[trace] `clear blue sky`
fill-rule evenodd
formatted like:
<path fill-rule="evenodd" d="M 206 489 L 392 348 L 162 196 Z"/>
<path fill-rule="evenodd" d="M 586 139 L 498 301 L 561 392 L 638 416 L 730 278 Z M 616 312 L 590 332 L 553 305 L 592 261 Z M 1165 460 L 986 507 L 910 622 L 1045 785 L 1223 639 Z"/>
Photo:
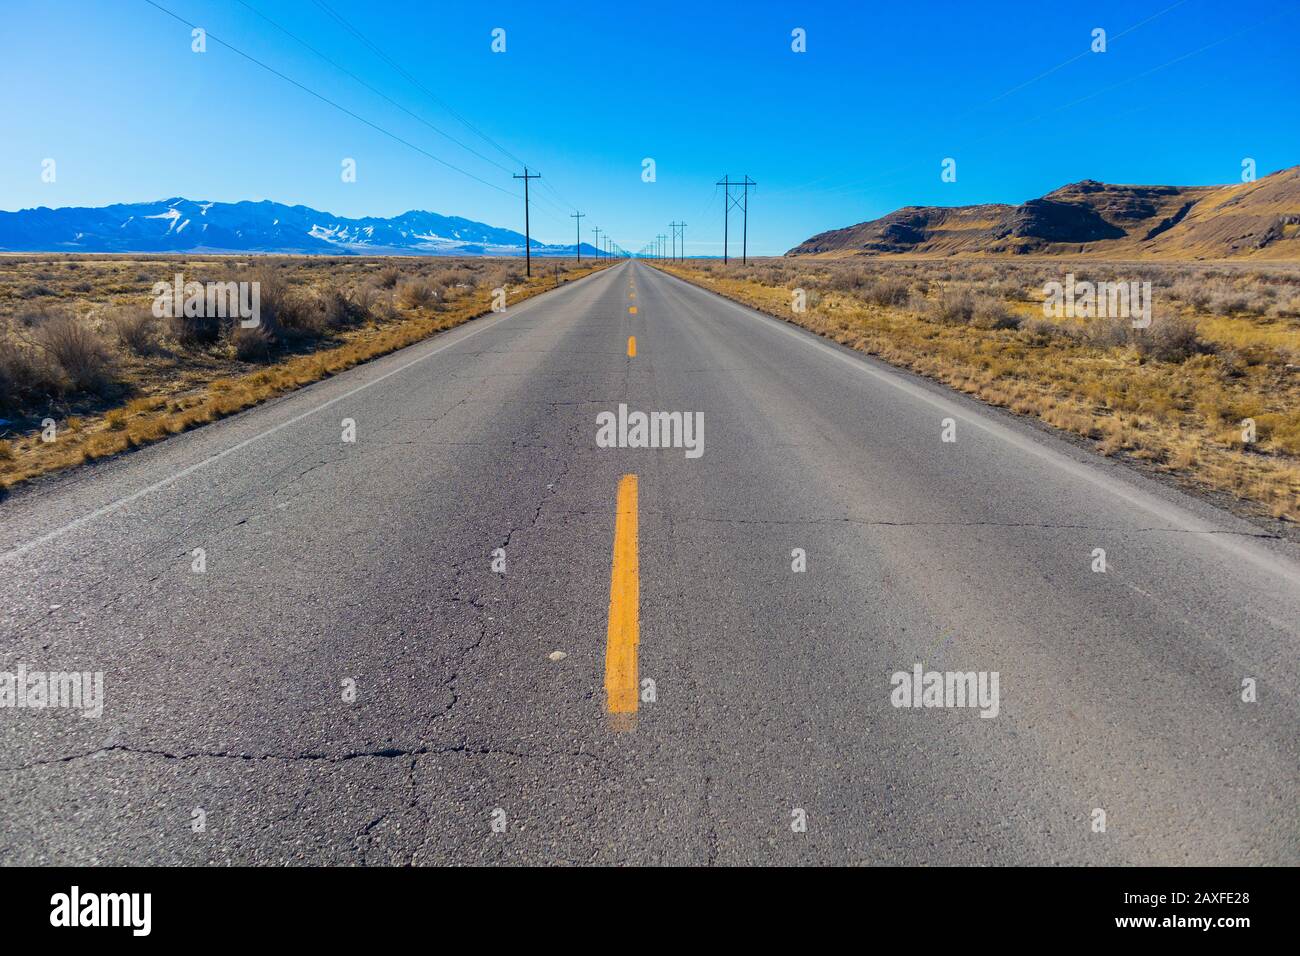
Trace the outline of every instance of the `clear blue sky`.
<path fill-rule="evenodd" d="M 1080 178 L 1129 183 L 1203 184 L 1238 181 L 1243 156 L 1256 159 L 1260 174 L 1300 163 L 1300 5 L 1291 0 L 1251 3 L 1198 0 L 838 3 L 471 3 L 325 0 L 329 6 L 460 115 L 544 175 L 548 189 L 534 188 L 533 234 L 547 242 L 571 241 L 573 206 L 631 251 L 684 218 L 690 254 L 718 253 L 722 230 L 721 175 L 752 176 L 750 249 L 776 255 L 815 232 L 876 217 L 903 205 L 1019 202 Z M 410 142 L 507 190 L 505 194 L 441 166 L 210 41 L 206 55 L 190 52 L 190 30 L 142 0 L 4 0 L 0 52 L 0 209 L 97 204 L 179 197 L 225 201 L 268 198 L 348 215 L 391 215 L 416 207 L 522 229 L 522 204 L 509 174 L 445 139 L 284 35 L 236 0 L 156 0 L 166 8 Z M 396 102 L 508 168 L 512 164 L 335 22 L 314 0 L 246 1 Z M 1094 26 L 1108 30 L 1108 52 L 1088 53 Z M 357 159 L 357 183 L 340 182 L 342 158 Z M 943 158 L 957 159 L 957 183 L 940 182 Z M 491 53 L 491 30 L 506 29 L 506 54 Z M 794 27 L 807 30 L 807 53 L 789 49 Z M 41 160 L 57 160 L 57 182 L 41 182 Z M 644 157 L 657 161 L 657 183 L 640 181 Z"/>

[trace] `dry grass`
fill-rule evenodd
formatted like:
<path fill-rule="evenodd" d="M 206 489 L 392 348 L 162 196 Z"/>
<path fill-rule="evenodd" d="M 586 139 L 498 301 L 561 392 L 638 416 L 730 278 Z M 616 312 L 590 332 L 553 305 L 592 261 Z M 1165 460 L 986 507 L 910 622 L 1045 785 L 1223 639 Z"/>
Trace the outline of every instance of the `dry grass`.
<path fill-rule="evenodd" d="M 513 259 L 155 257 L 41 255 L 0 257 L 0 416 L 10 420 L 0 422 L 0 488 L 149 443 L 217 419 L 488 313 L 494 288 L 506 288 L 511 304 L 554 287 L 556 267 L 565 280 L 596 271 L 596 263 L 547 260 L 530 282 Z M 179 271 L 187 281 L 260 281 L 261 325 L 245 330 L 236 319 L 156 319 L 150 310 L 153 283 L 170 280 Z M 58 439 L 51 444 L 39 440 L 40 422 L 49 416 L 58 422 Z"/>
<path fill-rule="evenodd" d="M 1232 493 L 1253 512 L 1300 521 L 1300 315 L 1294 308 L 1300 298 L 1300 267 L 998 260 L 811 260 L 791 258 L 729 265 L 703 260 L 667 270 L 705 287 L 998 405 L 1092 440 L 1100 453 L 1140 460 L 1193 486 Z M 1069 270 L 1079 279 L 1150 281 L 1154 305 L 1152 326 L 1136 330 L 1127 319 L 1047 318 L 1042 307 L 1044 282 L 1062 280 Z M 1257 442 L 1243 444 L 1241 420 L 1254 419 Z M 807 312 L 793 313 L 791 291 L 805 289 Z"/>

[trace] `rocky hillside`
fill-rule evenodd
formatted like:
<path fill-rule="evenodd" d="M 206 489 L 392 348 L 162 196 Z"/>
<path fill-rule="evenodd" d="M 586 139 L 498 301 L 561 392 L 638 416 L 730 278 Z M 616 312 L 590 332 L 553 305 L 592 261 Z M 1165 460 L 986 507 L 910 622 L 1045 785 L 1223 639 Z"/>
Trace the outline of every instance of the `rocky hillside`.
<path fill-rule="evenodd" d="M 1200 187 L 1113 185 L 1085 179 L 1019 205 L 992 204 L 960 207 L 905 207 L 882 218 L 815 235 L 790 251 L 786 255 L 831 257 L 897 255 L 932 256 L 1067 255 L 1106 258 L 1212 259 L 1247 258 L 1300 261 L 1300 170 L 1299 166 L 1274 173 L 1251 183 Z"/>

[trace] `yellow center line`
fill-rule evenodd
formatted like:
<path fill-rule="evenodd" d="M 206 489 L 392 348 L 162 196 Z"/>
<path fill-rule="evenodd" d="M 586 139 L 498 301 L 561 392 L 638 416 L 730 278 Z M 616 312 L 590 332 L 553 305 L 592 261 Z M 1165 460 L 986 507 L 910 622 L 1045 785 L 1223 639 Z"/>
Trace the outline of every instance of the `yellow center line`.
<path fill-rule="evenodd" d="M 612 562 L 607 638 L 605 684 L 608 714 L 635 714 L 638 708 L 639 580 L 638 551 L 638 508 L 637 475 L 628 473 L 621 479 L 618 491 Z"/>
<path fill-rule="evenodd" d="M 628 357 L 636 357 L 636 341 L 635 336 L 630 336 L 628 340 L 627 351 Z"/>

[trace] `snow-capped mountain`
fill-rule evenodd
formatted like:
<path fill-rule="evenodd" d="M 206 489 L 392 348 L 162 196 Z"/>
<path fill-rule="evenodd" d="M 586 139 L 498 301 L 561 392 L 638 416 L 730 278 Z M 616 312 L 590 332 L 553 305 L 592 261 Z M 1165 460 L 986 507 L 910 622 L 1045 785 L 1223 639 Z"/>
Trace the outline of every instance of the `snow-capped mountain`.
<path fill-rule="evenodd" d="M 160 201 L 99 207 L 34 208 L 13 212 L 0 211 L 0 251 L 177 253 L 230 252 L 305 254 L 522 255 L 525 239 L 521 233 L 462 218 L 415 210 L 390 218 L 347 219 L 299 205 L 289 206 L 269 201 L 228 203 L 203 202 L 174 198 Z M 573 245 L 547 245 L 532 240 L 533 255 L 572 255 Z M 594 255 L 596 250 L 584 242 L 583 254 Z"/>

